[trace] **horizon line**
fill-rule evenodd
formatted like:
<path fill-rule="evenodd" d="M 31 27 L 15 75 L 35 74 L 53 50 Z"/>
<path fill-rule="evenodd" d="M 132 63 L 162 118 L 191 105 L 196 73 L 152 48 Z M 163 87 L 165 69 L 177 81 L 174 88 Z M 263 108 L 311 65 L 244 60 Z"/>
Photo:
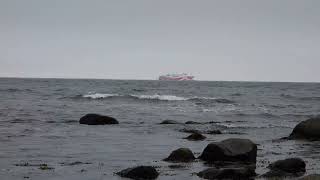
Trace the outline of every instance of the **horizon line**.
<path fill-rule="evenodd" d="M 93 78 L 75 77 L 34 77 L 30 76 L 26 77 L 16 76 L 0 76 L 0 79 L 59 79 L 64 80 L 62 79 L 69 80 L 110 80 L 137 81 L 161 81 L 157 79 L 122 79 L 104 78 Z M 202 82 L 239 82 L 266 83 L 311 83 L 316 84 L 320 83 L 320 81 L 283 81 L 255 80 L 208 80 L 194 79 L 196 80 L 191 80 L 191 82 L 195 81 Z M 172 81 L 167 81 L 170 82 Z M 180 81 L 175 81 L 178 82 Z"/>

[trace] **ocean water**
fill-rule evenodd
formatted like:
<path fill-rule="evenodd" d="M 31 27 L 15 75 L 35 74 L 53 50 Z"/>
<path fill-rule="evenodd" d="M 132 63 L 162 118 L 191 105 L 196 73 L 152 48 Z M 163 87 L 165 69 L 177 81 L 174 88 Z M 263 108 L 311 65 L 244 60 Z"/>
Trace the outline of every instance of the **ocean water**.
<path fill-rule="evenodd" d="M 161 161 L 174 150 L 181 147 L 190 148 L 197 157 L 208 143 L 234 137 L 241 138 L 248 138 L 258 144 L 258 159 L 256 172 L 260 174 L 266 172 L 269 162 L 290 157 L 302 157 L 307 163 L 307 174 L 320 172 L 320 142 L 292 141 L 283 141 L 278 139 L 288 136 L 296 124 L 303 120 L 320 114 L 320 84 L 306 83 L 272 83 L 250 82 L 212 82 L 192 81 L 176 82 L 154 81 L 98 80 L 29 79 L 19 79 L 1 78 L 0 83 L 0 179 L 23 179 L 27 177 L 34 180 L 46 179 L 85 180 L 110 179 L 115 180 L 122 179 L 113 173 L 137 165 L 151 165 L 156 166 L 160 173 L 159 179 L 199 179 L 194 173 L 204 170 L 207 166 L 201 161 L 184 164 L 182 168 L 176 169 L 170 169 L 171 163 Z M 78 120 L 87 113 L 97 113 L 112 116 L 119 120 L 120 125 L 96 126 L 79 125 Z M 198 142 L 183 140 L 188 134 L 179 131 L 187 128 L 202 130 L 220 130 L 224 133 L 220 135 L 208 135 L 206 140 Z M 192 121 L 203 122 L 206 124 L 194 125 L 177 124 L 173 125 L 159 125 L 160 122 L 168 119 L 181 122 Z M 41 170 L 36 166 L 15 166 L 22 163 L 37 164 L 46 164 L 55 169 L 49 170 Z M 73 164 L 67 163 L 82 162 Z"/>

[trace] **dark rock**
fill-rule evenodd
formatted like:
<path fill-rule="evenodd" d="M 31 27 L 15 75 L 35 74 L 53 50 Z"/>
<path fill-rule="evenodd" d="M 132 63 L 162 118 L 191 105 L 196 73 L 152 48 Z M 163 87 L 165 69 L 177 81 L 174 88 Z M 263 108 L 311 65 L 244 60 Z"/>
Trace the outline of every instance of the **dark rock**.
<path fill-rule="evenodd" d="M 314 174 L 310 175 L 303 177 L 300 179 L 298 180 L 320 180 L 320 175 L 318 174 Z"/>
<path fill-rule="evenodd" d="M 256 163 L 257 151 L 257 145 L 255 144 L 251 141 L 247 139 L 238 139 L 234 138 L 236 139 L 229 139 L 216 143 L 212 143 L 207 146 L 199 158 L 210 163 L 213 163 L 217 161 L 226 161 L 237 162 L 252 163 Z"/>
<path fill-rule="evenodd" d="M 49 165 L 44 164 L 40 166 L 39 169 L 42 170 L 53 170 L 54 168 L 47 166 Z"/>
<path fill-rule="evenodd" d="M 178 149 L 174 151 L 170 154 L 168 158 L 164 159 L 164 161 L 177 162 L 190 162 L 194 160 L 195 160 L 195 158 L 191 150 L 187 148 L 182 148 Z"/>
<path fill-rule="evenodd" d="M 302 122 L 297 125 L 294 129 L 289 138 L 292 139 L 320 139 L 320 117 L 315 117 L 317 118 L 312 118 Z"/>
<path fill-rule="evenodd" d="M 181 124 L 181 123 L 174 120 L 165 120 L 160 123 L 161 124 Z"/>
<path fill-rule="evenodd" d="M 219 130 L 209 130 L 211 131 L 206 131 L 206 134 L 221 134 L 223 133 Z"/>
<path fill-rule="evenodd" d="M 181 129 L 180 132 L 189 133 L 200 133 L 201 135 L 201 131 L 194 129 Z"/>
<path fill-rule="evenodd" d="M 186 139 L 192 141 L 200 141 L 206 139 L 206 137 L 199 133 L 192 133 L 192 134 L 185 138 Z"/>
<path fill-rule="evenodd" d="M 180 169 L 185 168 L 185 166 L 180 164 L 174 164 L 167 166 L 172 169 Z"/>
<path fill-rule="evenodd" d="M 185 124 L 202 124 L 199 122 L 192 121 L 189 121 L 185 122 Z"/>
<path fill-rule="evenodd" d="M 301 159 L 297 158 L 289 158 L 291 159 L 280 160 L 273 163 L 268 166 L 268 167 L 270 170 L 270 171 L 262 175 L 262 177 L 298 177 L 303 175 L 306 171 L 305 166 L 306 168 L 306 166 L 305 162 Z"/>
<path fill-rule="evenodd" d="M 253 179 L 256 175 L 255 170 L 250 168 L 244 167 L 240 167 L 236 168 L 224 168 L 222 169 L 210 168 L 198 173 L 197 175 L 202 178 L 207 179 L 239 179 L 237 180 L 244 179 Z"/>
<path fill-rule="evenodd" d="M 299 171 L 305 172 L 306 171 L 305 169 L 306 165 L 304 161 L 302 159 L 298 158 L 289 158 L 291 159 L 280 160 L 275 162 L 271 164 L 270 164 L 268 168 L 273 169 L 279 169 L 288 172 L 293 173 Z"/>
<path fill-rule="evenodd" d="M 25 163 L 14 164 L 15 166 L 28 167 L 36 167 L 49 166 L 46 164 L 31 164 L 27 162 L 23 162 Z"/>
<path fill-rule="evenodd" d="M 116 119 L 112 117 L 106 116 L 95 114 L 88 114 L 84 116 L 80 119 L 79 123 L 81 124 L 92 125 L 100 125 L 115 124 L 119 124 L 119 123 Z"/>
<path fill-rule="evenodd" d="M 122 177 L 131 178 L 131 179 L 140 180 L 148 180 L 155 179 L 157 178 L 159 174 L 155 168 L 150 166 L 137 166 L 139 167 L 129 168 L 116 173 L 118 175 Z"/>

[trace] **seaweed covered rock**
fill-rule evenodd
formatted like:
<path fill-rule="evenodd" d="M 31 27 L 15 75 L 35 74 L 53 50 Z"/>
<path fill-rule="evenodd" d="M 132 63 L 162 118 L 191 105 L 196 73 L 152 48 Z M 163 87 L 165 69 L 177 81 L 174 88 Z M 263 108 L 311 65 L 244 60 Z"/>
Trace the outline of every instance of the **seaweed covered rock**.
<path fill-rule="evenodd" d="M 182 148 L 178 149 L 174 151 L 170 154 L 168 158 L 164 159 L 164 161 L 175 162 L 190 162 L 194 160 L 195 160 L 195 158 L 191 150 L 187 148 Z"/>
<path fill-rule="evenodd" d="M 116 173 L 118 175 L 122 177 L 131 178 L 131 179 L 140 180 L 149 180 L 156 179 L 159 175 L 159 174 L 155 168 L 150 166 L 137 166 L 139 167 L 129 168 Z"/>
<path fill-rule="evenodd" d="M 256 163 L 257 151 L 257 145 L 252 142 L 251 140 L 245 139 L 241 139 L 231 138 L 233 139 L 229 139 L 216 143 L 212 143 L 208 145 L 207 146 L 204 150 L 199 158 L 210 163 L 213 163 L 217 161 L 228 161 L 235 162 L 252 163 Z"/>
<path fill-rule="evenodd" d="M 307 120 L 300 123 L 295 127 L 293 131 L 289 137 L 291 139 L 320 139 L 320 116 L 313 118 Z"/>
<path fill-rule="evenodd" d="M 84 116 L 80 119 L 79 123 L 81 124 L 92 125 L 102 125 L 115 124 L 119 124 L 119 123 L 115 118 L 107 116 L 105 116 L 97 114 L 88 114 Z"/>

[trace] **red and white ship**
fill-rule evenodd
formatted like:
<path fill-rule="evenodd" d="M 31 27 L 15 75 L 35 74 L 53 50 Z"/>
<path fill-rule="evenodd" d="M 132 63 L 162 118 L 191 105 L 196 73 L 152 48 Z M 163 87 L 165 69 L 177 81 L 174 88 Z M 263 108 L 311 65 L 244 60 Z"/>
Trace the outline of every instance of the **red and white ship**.
<path fill-rule="evenodd" d="M 186 74 L 187 73 L 182 73 L 184 74 L 173 74 L 161 75 L 159 78 L 159 80 L 174 81 L 184 81 L 193 80 L 194 78 L 194 76 Z"/>

